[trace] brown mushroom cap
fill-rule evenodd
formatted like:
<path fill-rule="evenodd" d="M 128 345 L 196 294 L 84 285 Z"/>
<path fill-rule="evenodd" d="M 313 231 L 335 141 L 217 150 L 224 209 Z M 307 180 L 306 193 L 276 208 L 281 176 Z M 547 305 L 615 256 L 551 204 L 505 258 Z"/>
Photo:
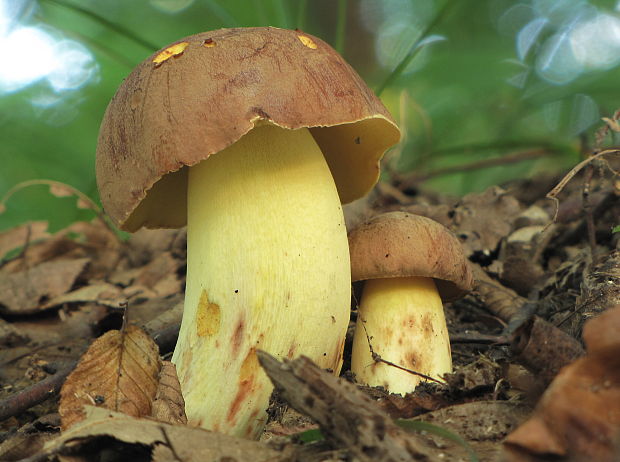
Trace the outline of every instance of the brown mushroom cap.
<path fill-rule="evenodd" d="M 414 276 L 429 277 L 434 278 L 442 300 L 451 301 L 461 297 L 472 289 L 474 281 L 472 271 L 458 239 L 445 227 L 431 219 L 402 212 L 393 212 L 379 215 L 360 225 L 349 234 L 352 275 L 352 281 L 397 277 L 409 277 Z"/>
<path fill-rule="evenodd" d="M 101 199 L 107 212 L 122 229 L 133 231 L 142 227 L 179 227 L 186 223 L 187 168 L 228 147 L 253 128 L 257 121 L 261 119 L 287 129 L 309 128 L 327 160 L 343 204 L 365 195 L 378 180 L 380 159 L 387 148 L 399 141 L 400 132 L 387 110 L 351 67 L 326 43 L 306 33 L 269 27 L 255 28 L 223 29 L 187 37 L 159 51 L 137 66 L 121 85 L 107 109 L 101 126 L 97 150 L 97 180 Z"/>

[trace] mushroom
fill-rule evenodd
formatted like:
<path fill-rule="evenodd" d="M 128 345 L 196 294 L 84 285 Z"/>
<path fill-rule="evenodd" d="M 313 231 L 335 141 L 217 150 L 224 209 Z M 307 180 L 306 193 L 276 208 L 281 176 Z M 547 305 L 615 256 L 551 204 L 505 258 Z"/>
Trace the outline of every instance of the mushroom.
<path fill-rule="evenodd" d="M 473 288 L 472 272 L 459 241 L 448 229 L 431 219 L 402 212 L 392 212 L 379 215 L 357 227 L 349 235 L 352 281 L 364 281 L 353 343 L 351 369 L 359 381 L 371 386 L 382 386 L 393 393 L 405 394 L 412 391 L 423 378 L 374 359 L 373 352 L 387 361 L 438 380 L 444 374 L 452 371 L 450 343 L 442 303 L 458 299 Z"/>
<path fill-rule="evenodd" d="M 401 134 L 387 110 L 353 70 L 329 45 L 307 33 L 273 28 L 243 28 L 212 31 L 187 37 L 169 46 L 142 62 L 124 81 L 108 107 L 101 126 L 97 152 L 97 174 L 100 197 L 108 214 L 122 230 L 134 231 L 142 227 L 152 228 L 188 226 L 188 262 L 184 313 L 174 357 L 186 405 L 189 424 L 243 437 L 257 437 L 264 425 L 272 385 L 254 355 L 258 348 L 280 358 L 307 355 L 321 367 L 339 372 L 349 314 L 350 292 L 350 266 L 346 233 L 341 204 L 365 195 L 379 179 L 379 161 L 386 149 L 397 142 Z"/>

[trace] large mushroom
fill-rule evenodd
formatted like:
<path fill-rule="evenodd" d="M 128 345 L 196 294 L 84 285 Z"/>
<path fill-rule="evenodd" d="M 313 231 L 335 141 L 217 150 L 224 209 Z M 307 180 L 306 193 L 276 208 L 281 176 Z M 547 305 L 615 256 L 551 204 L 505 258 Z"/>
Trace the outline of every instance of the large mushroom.
<path fill-rule="evenodd" d="M 188 224 L 188 264 L 184 314 L 173 361 L 177 366 L 190 424 L 245 437 L 256 437 L 264 425 L 272 385 L 257 363 L 255 352 L 260 348 L 280 358 L 305 354 L 322 367 L 339 372 L 349 312 L 350 278 L 348 246 L 341 205 L 367 194 L 379 177 L 379 161 L 386 149 L 399 141 L 400 132 L 386 109 L 350 66 L 322 40 L 301 32 L 271 28 L 221 29 L 187 37 L 154 54 L 138 66 L 121 85 L 107 109 L 101 127 L 97 151 L 97 177 L 101 199 L 108 214 L 122 230 L 134 231 L 140 228 L 180 227 Z"/>
<path fill-rule="evenodd" d="M 374 359 L 372 353 L 378 354 L 382 359 L 437 380 L 452 370 L 451 352 L 442 301 L 453 301 L 471 290 L 473 285 L 473 274 L 459 241 L 448 229 L 431 219 L 402 212 L 392 212 L 379 215 L 355 228 L 349 235 L 352 275 L 352 281 L 364 281 L 353 343 L 351 370 L 360 382 L 373 386 L 382 386 L 393 393 L 405 394 L 414 390 L 422 377 Z"/>

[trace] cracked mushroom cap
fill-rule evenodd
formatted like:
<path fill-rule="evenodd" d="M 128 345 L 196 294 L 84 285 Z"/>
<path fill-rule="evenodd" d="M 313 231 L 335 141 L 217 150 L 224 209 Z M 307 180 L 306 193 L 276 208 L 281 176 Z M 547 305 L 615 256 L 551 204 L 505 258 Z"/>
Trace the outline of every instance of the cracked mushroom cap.
<path fill-rule="evenodd" d="M 187 167 L 194 165 L 233 144 L 262 120 L 287 129 L 308 128 L 324 154 L 333 176 L 342 202 L 346 203 L 365 195 L 378 180 L 379 162 L 386 149 L 399 141 L 400 132 L 387 110 L 351 67 L 329 45 L 317 38 L 303 32 L 266 27 L 216 30 L 187 37 L 157 52 L 136 67 L 123 82 L 106 110 L 99 134 L 96 165 L 100 197 L 107 213 L 122 230 L 134 231 L 142 227 L 180 227 L 186 224 Z"/>
<path fill-rule="evenodd" d="M 349 234 L 352 275 L 352 281 L 397 277 L 410 277 L 414 276 L 429 277 L 434 279 L 441 298 L 445 301 L 453 301 L 463 296 L 472 289 L 474 280 L 472 271 L 459 241 L 447 228 L 431 219 L 402 212 L 392 212 L 379 215 L 360 225 Z"/>

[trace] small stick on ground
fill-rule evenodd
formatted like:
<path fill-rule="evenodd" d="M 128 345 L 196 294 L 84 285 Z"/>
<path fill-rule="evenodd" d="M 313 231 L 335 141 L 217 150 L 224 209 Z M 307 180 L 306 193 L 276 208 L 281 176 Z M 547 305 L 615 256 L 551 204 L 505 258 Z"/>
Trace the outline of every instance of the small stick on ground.
<path fill-rule="evenodd" d="M 435 460 L 415 435 L 407 433 L 396 425 L 374 402 L 354 385 L 336 377 L 320 369 L 307 358 L 303 356 L 292 361 L 285 360 L 281 362 L 263 351 L 257 351 L 258 360 L 283 398 L 296 410 L 310 417 L 317 422 L 326 438 L 346 448 L 356 460 L 363 462 L 388 461 Z"/>
<path fill-rule="evenodd" d="M 550 192 L 546 194 L 546 197 L 554 202 L 555 206 L 554 216 L 550 222 L 545 227 L 542 232 L 544 233 L 551 224 L 556 223 L 558 214 L 560 201 L 557 197 L 572 178 L 585 167 L 594 161 L 606 155 L 616 154 L 620 154 L 620 150 L 616 149 L 608 149 L 596 153 L 579 163 L 570 171 L 564 177 Z"/>
<path fill-rule="evenodd" d="M 425 374 L 409 369 L 387 360 L 383 359 L 379 354 L 375 352 L 372 346 L 371 340 L 363 320 L 362 321 L 362 325 L 364 328 L 365 336 L 366 334 L 368 344 L 373 361 L 383 363 L 387 365 L 420 377 L 428 381 L 432 381 L 437 383 L 445 387 L 445 383 Z"/>
<path fill-rule="evenodd" d="M 583 209 L 585 213 L 585 217 L 587 229 L 587 234 L 589 245 L 590 245 L 593 263 L 596 263 L 597 256 L 596 247 L 596 238 L 595 231 L 594 216 L 590 199 L 590 193 L 591 183 L 594 173 L 594 168 L 593 164 L 589 164 L 586 168 L 582 193 L 582 197 Z"/>
<path fill-rule="evenodd" d="M 66 378 L 76 366 L 78 360 L 74 360 L 65 363 L 55 374 L 12 395 L 0 401 L 0 422 L 11 417 L 17 415 L 55 395 L 59 392 Z"/>
<path fill-rule="evenodd" d="M 473 263 L 471 265 L 473 270 L 475 281 L 474 291 L 485 305 L 490 312 L 509 324 L 519 320 L 523 321 L 529 316 L 529 312 L 524 316 L 523 309 L 530 301 L 520 296 L 513 290 L 504 286 L 500 283 L 492 278 L 484 271 L 480 265 Z"/>
<path fill-rule="evenodd" d="M 553 154 L 548 148 L 536 148 L 530 150 L 522 151 L 505 155 L 495 158 L 485 159 L 467 164 L 462 164 L 454 166 L 445 167 L 426 173 L 418 174 L 414 174 L 402 179 L 398 183 L 399 190 L 406 190 L 411 188 L 418 183 L 422 182 L 434 177 L 467 171 L 479 170 L 496 166 L 506 165 L 547 156 Z"/>

